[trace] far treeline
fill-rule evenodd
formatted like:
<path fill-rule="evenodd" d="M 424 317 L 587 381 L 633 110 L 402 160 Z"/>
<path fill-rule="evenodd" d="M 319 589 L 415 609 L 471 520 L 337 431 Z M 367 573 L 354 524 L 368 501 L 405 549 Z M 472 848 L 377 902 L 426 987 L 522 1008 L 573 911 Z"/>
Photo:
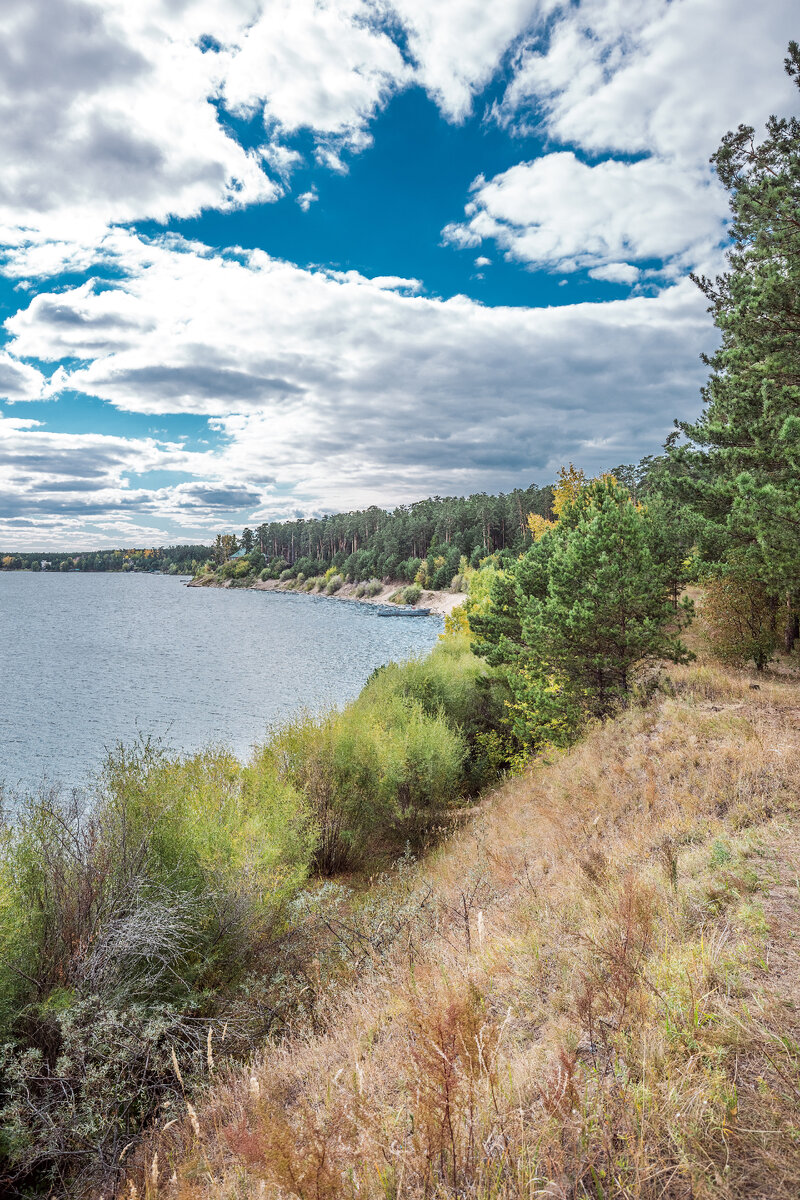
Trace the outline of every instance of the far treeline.
<path fill-rule="evenodd" d="M 211 557 L 212 551 L 208 546 L 197 544 L 131 549 L 100 550 L 76 553 L 60 552 L 23 552 L 0 554 L 0 570 L 21 570 L 71 572 L 157 572 L 173 574 L 194 574 Z"/>
<path fill-rule="evenodd" d="M 341 980 L 372 975 L 384 992 L 383 956 L 402 951 L 408 995 L 428 984 L 413 972 L 413 906 L 440 930 L 440 910 L 415 881 L 409 857 L 435 844 L 468 800 L 656 689 L 675 690 L 660 665 L 693 657 L 681 634 L 693 614 L 686 583 L 702 583 L 701 618 L 712 654 L 763 670 L 779 648 L 797 652 L 800 583 L 800 120 L 771 118 L 760 144 L 749 127 L 727 135 L 713 160 L 732 203 L 728 272 L 714 280 L 699 279 L 721 336 L 698 421 L 677 426 L 662 457 L 591 480 L 573 467 L 563 469 L 555 487 L 459 501 L 433 500 L 388 514 L 375 510 L 245 532 L 245 558 L 228 562 L 233 536 L 220 540 L 218 564 L 248 573 L 278 568 L 297 584 L 303 558 L 350 575 L 415 573 L 447 587 L 456 564 L 466 597 L 431 656 L 376 670 L 354 702 L 321 714 L 302 713 L 267 735 L 244 764 L 219 747 L 180 757 L 147 742 L 114 750 L 84 797 L 43 786 L 38 796 L 0 804 L 0 1191 L 14 1196 L 198 1195 L 209 1164 L 197 1153 L 198 1106 L 219 1059 L 249 1060 L 287 1034 L 318 1034 L 342 1005 Z M 684 953 L 666 975 L 664 946 L 689 927 L 706 939 L 709 920 L 733 894 L 748 940 L 767 924 L 743 868 L 716 878 L 705 902 L 691 886 L 657 937 L 649 932 L 655 887 L 632 892 L 628 862 L 613 876 L 595 838 L 599 822 L 618 846 L 619 823 L 603 799 L 619 780 L 644 838 L 659 794 L 647 772 L 655 721 L 632 754 L 604 761 L 585 811 L 581 897 L 591 897 L 609 940 L 557 935 L 570 959 L 582 945 L 594 955 L 568 1044 L 530 1113 L 543 1114 L 558 1147 L 553 1180 L 579 1180 L 569 1195 L 638 1198 L 772 1194 L 728 1187 L 730 1163 L 746 1158 L 740 1133 L 763 1135 L 777 1194 L 795 1196 L 783 1167 L 798 1141 L 772 1124 L 738 1124 L 738 1088 L 774 1088 L 747 1066 L 751 1034 L 707 1011 L 706 983 L 694 985 Z M 272 1192 L 324 1200 L 355 1194 L 353 1165 L 363 1143 L 342 1137 L 344 1115 L 368 1122 L 385 1160 L 389 1140 L 425 1147 L 426 1128 L 439 1130 L 436 1153 L 419 1151 L 420 1176 L 400 1175 L 406 1197 L 545 1194 L 539 1138 L 513 1143 L 527 1111 L 514 1103 L 502 1135 L 483 1135 L 473 1119 L 477 1099 L 501 1112 L 493 1085 L 485 1090 L 477 1066 L 499 1051 L 507 1017 L 491 1041 L 484 1032 L 507 1004 L 499 989 L 483 1001 L 469 965 L 470 1024 L 461 1024 L 439 963 L 446 1005 L 420 1011 L 412 1042 L 436 1067 L 436 1089 L 415 1058 L 402 1104 L 385 1123 L 373 1120 L 361 1066 L 368 1042 L 395 1043 L 402 996 L 383 1025 L 354 1008 L 360 1031 L 338 1074 L 317 1070 L 325 1099 L 285 1121 L 297 1093 L 279 1073 L 274 1106 L 249 1083 L 249 1110 L 237 1102 L 236 1124 L 212 1122 L 223 1153 L 283 1173 Z M 710 813 L 699 807 L 696 740 L 674 725 L 677 744 L 661 744 L 687 785 L 676 803 L 667 771 L 662 790 L 681 818 L 648 854 L 670 872 L 660 894 L 678 897 L 678 851 L 708 842 Z M 535 925 L 547 905 L 527 869 L 550 871 L 550 856 L 536 851 L 537 864 L 524 859 L 524 939 L 512 953 L 524 973 L 522 1003 L 509 996 L 529 1028 L 528 1000 L 540 992 L 552 1009 L 554 958 L 542 952 Z M 707 791 L 716 815 L 731 812 L 745 829 L 754 794 L 763 796 L 767 817 L 798 801 L 791 780 L 739 775 L 716 747 Z M 180 1191 L 167 1184 L 171 1154 L 150 1153 L 145 1172 L 123 1184 L 144 1131 L 184 1130 L 191 1179 Z M 708 964 L 732 1014 L 746 959 L 718 957 L 731 929 L 727 919 Z M 468 1119 L 462 1137 L 490 1171 L 479 1187 L 460 1164 L 451 1114 L 460 1093 Z M 796 1042 L 769 1034 L 770 1064 L 797 1100 Z M 505 847 L 498 863 L 503 926 L 486 959 L 506 963 L 511 869 Z M 657 1010 L 666 1041 L 647 1043 L 646 1059 L 632 1059 L 630 1028 Z M 668 1130 L 660 1112 L 685 1069 L 700 1081 Z M 624 1136 L 609 1138 L 594 1167 L 586 1151 L 611 1110 L 624 1114 Z M 380 1167 L 359 1192 L 363 1200 L 399 1195 L 402 1185 Z M 484 901 L 468 874 L 461 899 L 468 939 L 471 905 L 482 923 Z M 572 779 L 547 811 L 548 829 L 561 824 L 558 805 L 575 806 Z M 283 1141 L 259 1141 L 245 1115 L 250 1110 L 269 1132 L 284 1126 Z M 664 1135 L 646 1140 L 636 1123 L 645 1111 L 658 1119 Z M 754 1020 L 782 1011 L 759 985 Z M 339 1105 L 336 1081 L 349 1070 L 354 1100 Z M 707 729 L 752 729 L 726 712 Z M 665 1063 L 673 1074 L 661 1093 L 646 1090 Z M 592 1103 L 592 1081 L 614 1099 L 614 1110 Z M 786 70 L 800 81 L 800 48 L 792 42 Z M 428 1089 L 424 1119 L 406 1121 L 411 1106 Z M 327 1164 L 351 1144 L 347 1174 Z M 718 839 L 711 864 L 732 858 Z M 219 1195 L 245 1195 L 241 1177 Z M 614 1057 L 596 1056 L 607 1037 Z M 302 1049 L 298 1070 L 313 1075 Z M 529 1055 L 526 1078 L 540 1069 Z"/>

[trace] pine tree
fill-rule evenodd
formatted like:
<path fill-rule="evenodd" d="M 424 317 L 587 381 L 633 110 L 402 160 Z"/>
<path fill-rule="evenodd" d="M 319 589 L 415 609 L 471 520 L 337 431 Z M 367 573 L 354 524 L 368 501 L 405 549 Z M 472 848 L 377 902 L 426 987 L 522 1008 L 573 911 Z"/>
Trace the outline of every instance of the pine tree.
<path fill-rule="evenodd" d="M 514 697 L 513 722 L 517 736 L 526 741 L 567 741 L 585 714 L 605 715 L 629 694 L 633 665 L 662 658 L 683 662 L 690 656 L 676 635 L 687 616 L 687 605 L 677 617 L 670 601 L 670 572 L 651 555 L 648 511 L 632 502 L 627 492 L 610 476 L 591 482 L 564 512 L 558 526 L 544 534 L 493 586 L 492 603 L 485 612 L 468 617 L 478 639 L 475 649 L 503 671 Z"/>
<path fill-rule="evenodd" d="M 715 280 L 696 279 L 707 298 L 722 340 L 718 351 L 707 360 L 712 372 L 704 392 L 705 408 L 697 423 L 678 423 L 689 444 L 669 449 L 674 463 L 685 470 L 675 477 L 679 494 L 693 506 L 701 518 L 700 539 L 707 560 L 721 562 L 734 549 L 768 590 L 781 597 L 788 607 L 787 649 L 797 635 L 797 614 L 800 585 L 800 119 L 770 117 L 765 138 L 757 145 L 754 130 L 746 125 L 726 135 L 712 162 L 729 194 L 733 218 L 727 272 Z M 800 87 L 800 46 L 793 42 L 784 66 Z"/>

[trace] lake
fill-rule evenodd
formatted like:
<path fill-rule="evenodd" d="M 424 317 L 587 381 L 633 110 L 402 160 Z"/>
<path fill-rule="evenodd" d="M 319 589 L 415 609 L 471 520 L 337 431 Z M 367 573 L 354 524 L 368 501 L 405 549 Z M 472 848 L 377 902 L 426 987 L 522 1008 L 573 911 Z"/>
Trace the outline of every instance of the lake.
<path fill-rule="evenodd" d="M 76 574 L 0 572 L 0 642 L 4 675 L 0 692 L 0 780 L 13 790 L 31 790 L 43 781 L 79 786 L 102 761 L 105 748 L 153 734 L 175 750 L 190 751 L 214 742 L 244 757 L 270 726 L 303 707 L 317 712 L 355 697 L 375 667 L 430 650 L 444 627 L 440 618 L 379 618 L 374 607 L 320 597 L 238 589 L 186 588 L 177 577 L 136 574 Z"/>

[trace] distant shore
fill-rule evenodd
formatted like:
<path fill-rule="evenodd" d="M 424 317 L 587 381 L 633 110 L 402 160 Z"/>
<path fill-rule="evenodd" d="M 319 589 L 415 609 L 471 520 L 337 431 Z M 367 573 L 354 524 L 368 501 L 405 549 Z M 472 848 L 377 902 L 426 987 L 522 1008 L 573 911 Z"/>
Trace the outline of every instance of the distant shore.
<path fill-rule="evenodd" d="M 328 596 L 323 592 L 308 592 L 289 586 L 293 581 L 257 580 L 247 586 L 247 590 L 282 591 L 298 595 L 321 596 L 334 600 L 344 600 L 366 605 L 387 605 L 390 596 L 408 584 L 401 581 L 393 581 L 384 585 L 381 591 L 372 597 L 356 597 L 357 584 L 343 584 L 335 594 Z M 416 607 L 429 609 L 435 615 L 446 616 L 467 599 L 466 593 L 445 591 L 423 590 Z M 186 585 L 190 587 L 206 587 L 227 588 L 233 586 L 233 580 L 220 581 L 198 577 Z"/>

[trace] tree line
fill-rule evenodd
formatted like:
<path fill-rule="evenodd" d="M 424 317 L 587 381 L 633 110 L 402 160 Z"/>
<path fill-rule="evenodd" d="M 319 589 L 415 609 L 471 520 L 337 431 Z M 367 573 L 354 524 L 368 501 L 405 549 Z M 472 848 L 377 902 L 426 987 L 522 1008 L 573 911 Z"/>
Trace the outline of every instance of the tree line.
<path fill-rule="evenodd" d="M 76 553 L 43 551 L 0 554 L 0 570 L 46 570 L 62 572 L 80 571 L 101 572 L 157 572 L 177 574 L 195 574 L 212 555 L 212 548 L 201 544 L 160 547 L 101 550 Z"/>

